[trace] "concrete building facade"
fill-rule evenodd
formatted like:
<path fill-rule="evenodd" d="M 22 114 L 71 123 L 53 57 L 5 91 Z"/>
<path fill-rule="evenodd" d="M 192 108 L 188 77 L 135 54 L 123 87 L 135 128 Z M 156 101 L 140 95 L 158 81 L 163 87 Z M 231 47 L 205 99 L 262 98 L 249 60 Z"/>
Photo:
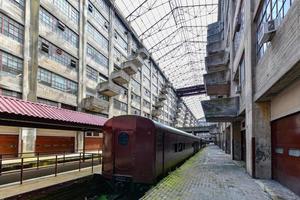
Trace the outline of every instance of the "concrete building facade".
<path fill-rule="evenodd" d="M 300 1 L 296 0 L 279 1 L 275 0 L 256 0 L 252 1 L 240 0 L 229 1 L 225 0 L 219 0 L 218 22 L 209 25 L 206 63 L 207 73 L 204 77 L 207 93 L 211 98 L 207 101 L 202 102 L 203 109 L 207 120 L 213 122 L 219 122 L 219 128 L 218 143 L 222 149 L 231 154 L 234 160 L 245 160 L 247 172 L 257 178 L 272 178 L 300 194 L 299 182 L 300 178 L 299 170 L 300 162 L 300 56 L 299 50 L 300 46 Z"/>
<path fill-rule="evenodd" d="M 118 115 L 131 114 L 144 116 L 168 125 L 181 127 L 192 126 L 196 123 L 195 117 L 182 100 L 176 96 L 175 90 L 166 78 L 155 61 L 151 57 L 131 27 L 111 1 L 96 0 L 0 0 L 0 94 L 51 105 L 62 108 L 82 111 L 109 118 Z M 15 153 L 34 152 L 39 146 L 39 141 L 44 144 L 49 139 L 48 150 L 59 144 L 52 144 L 51 141 L 71 141 L 67 150 L 74 151 L 89 147 L 96 148 L 101 134 L 97 133 L 87 133 L 87 141 L 83 142 L 83 133 L 67 131 L 11 127 L 0 127 L 0 144 L 8 141 L 12 144 L 11 148 L 7 147 L 0 148 L 0 152 Z"/>

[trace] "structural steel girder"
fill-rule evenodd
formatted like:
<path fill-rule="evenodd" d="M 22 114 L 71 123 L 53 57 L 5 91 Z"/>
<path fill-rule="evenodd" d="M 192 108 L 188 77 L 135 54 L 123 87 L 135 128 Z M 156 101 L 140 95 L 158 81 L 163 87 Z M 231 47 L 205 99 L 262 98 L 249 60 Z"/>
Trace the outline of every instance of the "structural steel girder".
<path fill-rule="evenodd" d="M 193 95 L 205 94 L 206 92 L 205 87 L 202 83 L 202 85 L 191 86 L 189 87 L 181 88 L 176 90 L 176 94 L 178 95 L 178 97 L 195 96 Z"/>

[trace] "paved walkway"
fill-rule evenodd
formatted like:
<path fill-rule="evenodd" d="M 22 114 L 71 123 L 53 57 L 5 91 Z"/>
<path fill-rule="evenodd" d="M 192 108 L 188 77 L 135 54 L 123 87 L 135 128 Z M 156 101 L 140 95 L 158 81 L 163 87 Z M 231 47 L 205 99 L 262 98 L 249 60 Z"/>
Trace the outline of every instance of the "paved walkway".
<path fill-rule="evenodd" d="M 175 200 L 254 200 L 252 199 L 260 200 L 266 200 L 271 199 L 269 195 L 246 173 L 244 169 L 236 165 L 230 158 L 230 156 L 225 154 L 216 146 L 208 146 L 189 160 L 178 169 L 165 178 L 156 186 L 146 193 L 146 195 L 141 199 L 162 200 L 160 199 Z"/>

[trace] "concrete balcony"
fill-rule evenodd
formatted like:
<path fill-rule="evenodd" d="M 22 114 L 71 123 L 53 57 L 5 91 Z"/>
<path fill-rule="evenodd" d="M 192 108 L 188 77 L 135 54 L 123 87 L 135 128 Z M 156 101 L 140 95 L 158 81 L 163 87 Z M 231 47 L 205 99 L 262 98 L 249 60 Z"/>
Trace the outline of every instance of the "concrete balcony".
<path fill-rule="evenodd" d="M 201 102 L 202 106 L 205 116 L 207 122 L 230 122 L 235 120 L 238 114 L 239 110 L 239 97 L 232 97 L 230 98 L 221 98 L 202 101 Z"/>
<path fill-rule="evenodd" d="M 161 101 L 167 100 L 167 95 L 162 93 L 160 95 L 159 93 L 158 99 Z"/>
<path fill-rule="evenodd" d="M 137 73 L 139 66 L 140 68 L 143 64 L 143 60 L 142 57 L 138 55 L 138 56 L 132 58 L 127 61 L 126 60 L 123 64 L 122 62 L 121 69 L 123 69 L 128 75 L 132 75 L 136 73 Z"/>
<path fill-rule="evenodd" d="M 161 115 L 162 113 L 162 111 L 160 110 L 154 109 L 156 110 L 152 110 L 152 116 L 157 117 Z"/>
<path fill-rule="evenodd" d="M 82 104 L 85 110 L 96 112 L 98 112 L 107 111 L 109 106 L 109 102 L 102 99 L 97 98 L 92 96 L 88 97 L 84 99 L 83 98 Z"/>
<path fill-rule="evenodd" d="M 107 81 L 105 82 L 99 83 L 97 87 L 98 91 L 102 94 L 110 97 L 115 96 L 121 93 L 121 89 L 120 86 L 119 86 L 112 82 Z"/>
<path fill-rule="evenodd" d="M 159 101 L 157 102 L 153 105 L 155 108 L 162 108 L 164 105 L 163 101 Z"/>
<path fill-rule="evenodd" d="M 214 35 L 222 31 L 223 31 L 224 27 L 224 26 L 223 22 L 221 22 L 217 21 L 217 22 L 212 23 L 208 25 L 207 30 L 207 35 L 209 36 Z"/>
<path fill-rule="evenodd" d="M 208 96 L 217 95 L 228 95 L 230 91 L 229 74 L 226 72 L 228 71 L 220 71 L 216 72 L 211 72 L 213 73 L 204 74 L 204 82 L 206 90 L 206 92 Z"/>
<path fill-rule="evenodd" d="M 207 54 L 209 55 L 215 53 L 222 52 L 220 51 L 224 50 L 224 44 L 223 42 L 225 41 L 221 40 L 219 41 L 217 41 L 209 43 L 206 46 Z"/>
<path fill-rule="evenodd" d="M 212 72 L 220 71 L 225 70 L 228 68 L 229 57 L 229 53 L 224 50 L 218 53 L 212 54 L 206 57 L 205 58 L 206 71 L 209 73 Z"/>
<path fill-rule="evenodd" d="M 144 60 L 149 59 L 150 54 L 149 53 L 146 48 L 141 48 L 137 50 L 136 54 L 142 58 Z"/>
<path fill-rule="evenodd" d="M 126 72 L 122 70 L 120 70 L 112 72 L 111 77 L 112 80 L 116 83 L 121 85 L 126 84 L 130 81 L 130 77 Z"/>
<path fill-rule="evenodd" d="M 170 88 L 169 88 L 165 86 L 163 88 L 162 86 L 161 92 L 160 90 L 161 94 L 168 94 L 170 92 Z"/>

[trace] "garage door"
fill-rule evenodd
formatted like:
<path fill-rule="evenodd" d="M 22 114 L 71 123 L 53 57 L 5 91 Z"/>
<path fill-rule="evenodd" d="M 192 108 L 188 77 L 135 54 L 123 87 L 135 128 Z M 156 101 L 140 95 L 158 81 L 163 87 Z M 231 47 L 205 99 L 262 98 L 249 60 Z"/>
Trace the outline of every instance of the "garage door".
<path fill-rule="evenodd" d="M 17 135 L 7 135 L 1 134 L 0 137 L 0 154 L 1 154 L 5 157 L 16 157 L 18 152 L 18 140 L 19 136 Z"/>
<path fill-rule="evenodd" d="M 36 143 L 36 152 L 41 153 L 51 154 L 54 153 L 61 153 L 65 152 L 68 153 L 72 153 L 74 152 L 75 138 L 73 137 L 65 137 L 47 136 L 37 136 Z"/>
<path fill-rule="evenodd" d="M 102 150 L 103 142 L 103 138 L 99 137 L 86 137 L 85 140 L 85 147 L 86 151 L 98 151 L 98 149 Z"/>
<path fill-rule="evenodd" d="M 298 113 L 272 122 L 272 174 L 274 179 L 286 186 L 299 195 L 300 195 L 300 133 L 300 113 Z"/>

